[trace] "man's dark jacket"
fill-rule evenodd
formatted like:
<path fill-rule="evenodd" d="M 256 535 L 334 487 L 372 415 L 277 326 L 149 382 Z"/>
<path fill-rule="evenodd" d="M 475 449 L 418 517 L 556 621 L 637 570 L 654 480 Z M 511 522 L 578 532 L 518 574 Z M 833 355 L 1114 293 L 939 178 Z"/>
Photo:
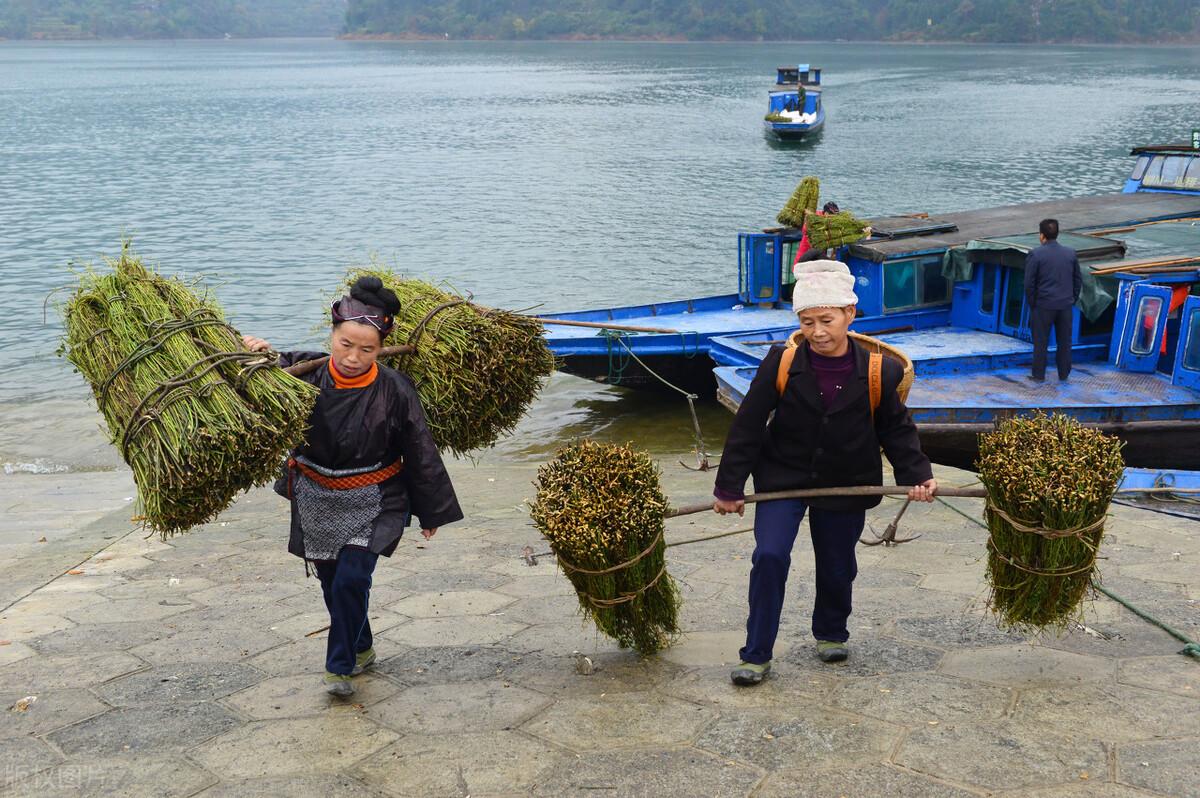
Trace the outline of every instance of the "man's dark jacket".
<path fill-rule="evenodd" d="M 1025 293 L 1030 309 L 1051 310 L 1063 310 L 1072 307 L 1079 298 L 1082 288 L 1081 271 L 1075 251 L 1054 241 L 1048 241 L 1030 252 L 1026 259 L 1024 282 Z"/>
<path fill-rule="evenodd" d="M 897 484 L 920 484 L 932 478 L 930 462 L 921 449 L 916 427 L 896 390 L 903 375 L 902 366 L 887 357 L 883 359 L 881 401 L 872 424 L 867 376 L 869 352 L 851 341 L 855 356 L 856 376 L 838 392 L 829 410 L 825 410 L 810 363 L 808 343 L 801 344 L 791 365 L 787 385 L 781 398 L 775 385 L 783 347 L 775 345 L 765 357 L 735 417 L 727 438 L 716 481 L 717 492 L 723 496 L 741 495 L 752 471 L 756 492 L 807 488 L 882 484 L 881 446 L 892 464 Z M 834 510 L 866 509 L 880 504 L 880 497 L 836 497 L 808 501 L 811 507 Z"/>

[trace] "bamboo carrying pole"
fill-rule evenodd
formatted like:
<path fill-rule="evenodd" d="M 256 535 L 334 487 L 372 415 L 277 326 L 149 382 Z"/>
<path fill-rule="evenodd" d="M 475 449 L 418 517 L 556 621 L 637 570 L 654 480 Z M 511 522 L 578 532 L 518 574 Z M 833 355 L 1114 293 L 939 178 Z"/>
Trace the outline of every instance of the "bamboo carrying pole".
<path fill-rule="evenodd" d="M 323 366 L 329 361 L 329 355 L 324 357 L 303 361 L 284 368 L 283 370 L 290 375 L 299 377 L 314 371 Z M 412 354 L 417 350 L 411 345 L 383 347 L 379 353 L 379 358 L 405 354 Z"/>
<path fill-rule="evenodd" d="M 911 486 L 850 486 L 791 490 L 753 494 L 746 496 L 744 502 L 748 504 L 779 499 L 829 497 L 867 497 L 874 496 L 907 495 Z M 966 488 L 938 487 L 934 495 L 944 497 L 987 498 L 987 493 L 984 488 Z M 665 519 L 713 510 L 713 501 L 668 509 L 664 514 Z"/>

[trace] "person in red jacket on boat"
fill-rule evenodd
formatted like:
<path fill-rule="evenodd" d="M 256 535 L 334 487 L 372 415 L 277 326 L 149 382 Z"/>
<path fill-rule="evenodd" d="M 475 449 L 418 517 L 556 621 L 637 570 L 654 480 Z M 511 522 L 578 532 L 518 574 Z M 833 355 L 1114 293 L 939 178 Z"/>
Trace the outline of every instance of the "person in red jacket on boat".
<path fill-rule="evenodd" d="M 897 390 L 904 371 L 898 362 L 873 355 L 847 335 L 856 311 L 855 280 L 844 263 L 819 260 L 798 264 L 793 306 L 798 314 L 802 341 L 786 355 L 784 346 L 774 346 L 762 362 L 729 430 L 714 488 L 716 513 L 744 513 L 745 482 L 752 474 L 756 492 L 811 488 L 882 484 L 881 447 L 891 463 L 897 484 L 912 485 L 910 500 L 932 501 L 937 488 L 929 460 L 921 449 L 916 427 Z M 881 502 L 878 496 L 774 500 L 757 503 L 754 522 L 755 544 L 750 577 L 747 640 L 731 678 L 738 685 L 757 685 L 770 673 L 793 547 L 801 523 L 807 513 L 816 562 L 816 587 L 812 621 L 817 656 L 824 662 L 838 662 L 849 656 L 847 620 L 851 612 L 852 584 L 857 573 L 855 550 L 865 524 L 865 511 Z"/>

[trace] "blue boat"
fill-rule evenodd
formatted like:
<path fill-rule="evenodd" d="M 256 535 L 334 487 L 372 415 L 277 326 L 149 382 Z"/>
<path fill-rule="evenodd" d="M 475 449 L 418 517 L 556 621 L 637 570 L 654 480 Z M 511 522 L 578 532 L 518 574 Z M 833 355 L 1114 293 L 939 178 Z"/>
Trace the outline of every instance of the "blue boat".
<path fill-rule="evenodd" d="M 1126 468 L 1122 480 L 1118 486 L 1118 494 L 1114 501 L 1141 508 L 1194 519 L 1200 519 L 1200 471 L 1193 471 L 1168 469 Z M 1131 490 L 1146 491 L 1143 493 L 1126 493 Z"/>
<path fill-rule="evenodd" d="M 766 132 L 780 141 L 798 141 L 817 133 L 823 128 L 825 121 L 825 112 L 822 101 L 821 70 L 804 63 L 797 66 L 778 67 L 776 82 L 769 92 L 768 110 L 764 122 Z"/>
<path fill-rule="evenodd" d="M 905 352 L 913 360 L 916 376 L 908 401 L 930 457 L 950 465 L 971 466 L 976 455 L 977 435 L 1005 416 L 1038 410 L 1063 412 L 1124 438 L 1127 465 L 1194 470 L 1200 468 L 1200 149 L 1187 145 L 1135 148 L 1135 168 L 1122 193 L 947 214 L 936 218 L 892 217 L 872 220 L 873 238 L 850 246 L 843 255 L 858 283 L 860 331 L 885 330 L 875 336 Z M 1078 250 L 1085 275 L 1084 293 L 1074 313 L 1073 357 L 1077 365 L 1068 383 L 1032 384 L 1027 378 L 1033 353 L 1023 286 L 1024 258 L 1037 243 L 1036 224 L 1046 217 L 1060 219 L 1061 242 Z M 759 333 L 715 337 L 710 346 L 721 403 L 735 410 L 771 341 L 786 338 L 788 328 Z M 761 234 L 765 241 L 777 240 L 778 232 Z M 765 261 L 759 270 L 764 276 L 773 266 Z M 920 231 L 898 228 L 919 224 Z"/>

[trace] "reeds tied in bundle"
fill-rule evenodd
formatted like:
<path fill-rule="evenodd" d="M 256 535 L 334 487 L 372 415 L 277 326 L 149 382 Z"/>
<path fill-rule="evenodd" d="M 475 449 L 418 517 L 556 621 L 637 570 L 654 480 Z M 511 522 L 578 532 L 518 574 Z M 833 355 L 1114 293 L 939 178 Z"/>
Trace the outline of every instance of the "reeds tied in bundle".
<path fill-rule="evenodd" d="M 89 382 L 113 442 L 132 471 L 138 491 L 140 513 L 145 523 L 165 536 L 205 523 L 227 507 L 238 492 L 276 477 L 287 451 L 302 442 L 317 390 L 276 367 L 273 355 L 247 352 L 237 331 L 227 324 L 219 307 L 209 297 L 197 295 L 188 285 L 147 268 L 125 245 L 117 259 L 105 259 L 107 271 L 87 270 L 64 308 L 65 335 L 60 351 Z"/>
<path fill-rule="evenodd" d="M 849 212 L 844 211 L 836 214 L 818 214 L 812 211 L 807 218 L 808 235 L 812 249 L 825 250 L 856 242 L 866 237 L 869 229 L 867 224 Z"/>
<path fill-rule="evenodd" d="M 1092 579 L 1108 507 L 1123 472 L 1120 440 L 1081 425 L 1074 417 L 1039 414 L 1000 421 L 995 431 L 981 436 L 978 469 L 989 496 L 986 512 L 989 531 L 987 573 L 991 588 L 991 605 L 1002 625 L 1024 629 L 1061 628 L 1074 618 Z"/>
<path fill-rule="evenodd" d="M 779 222 L 790 227 L 798 228 L 804 226 L 806 213 L 816 211 L 819 195 L 819 179 L 814 176 L 806 176 L 801 181 L 783 208 L 776 217 Z M 771 120 L 768 114 L 768 121 L 791 121 L 782 116 L 779 120 Z"/>
<path fill-rule="evenodd" d="M 539 469 L 536 498 L 530 505 L 531 518 L 548 541 L 561 567 L 576 590 L 582 612 L 593 620 L 599 630 L 621 644 L 647 656 L 667 647 L 678 634 L 679 591 L 666 568 L 664 533 L 667 500 L 661 489 L 658 469 L 648 456 L 629 447 L 584 440 L 564 447 L 554 460 Z"/>
<path fill-rule="evenodd" d="M 500 437 L 515 427 L 541 388 L 543 378 L 554 372 L 555 360 L 546 343 L 541 323 L 537 319 L 506 311 L 486 308 L 419 280 L 403 278 L 391 272 L 374 268 L 353 270 L 347 278 L 346 287 L 362 276 L 377 276 L 402 302 L 389 343 L 415 345 L 415 353 L 387 358 L 386 364 L 407 374 L 415 383 L 434 439 L 439 448 L 460 455 L 494 445 Z"/>

